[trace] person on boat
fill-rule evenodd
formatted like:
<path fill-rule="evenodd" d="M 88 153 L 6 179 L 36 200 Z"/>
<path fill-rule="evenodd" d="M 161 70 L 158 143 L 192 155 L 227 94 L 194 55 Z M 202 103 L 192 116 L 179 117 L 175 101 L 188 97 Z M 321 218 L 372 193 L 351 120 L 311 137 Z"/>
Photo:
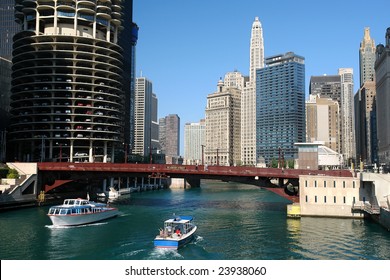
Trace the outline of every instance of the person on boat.
<path fill-rule="evenodd" d="M 177 228 L 175 232 L 179 237 L 181 234 L 181 232 L 179 228 Z"/>

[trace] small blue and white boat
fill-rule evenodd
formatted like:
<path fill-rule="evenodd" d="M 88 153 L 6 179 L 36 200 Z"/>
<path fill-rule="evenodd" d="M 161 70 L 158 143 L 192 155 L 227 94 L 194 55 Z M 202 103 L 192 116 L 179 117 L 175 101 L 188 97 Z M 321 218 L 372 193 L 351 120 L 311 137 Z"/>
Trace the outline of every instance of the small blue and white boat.
<path fill-rule="evenodd" d="M 157 248 L 162 248 L 177 249 L 183 246 L 188 243 L 194 238 L 194 234 L 198 227 L 194 224 L 192 216 L 176 216 L 173 218 L 169 219 L 164 222 L 164 228 L 160 229 L 160 233 L 156 237 L 154 240 L 154 246 Z"/>

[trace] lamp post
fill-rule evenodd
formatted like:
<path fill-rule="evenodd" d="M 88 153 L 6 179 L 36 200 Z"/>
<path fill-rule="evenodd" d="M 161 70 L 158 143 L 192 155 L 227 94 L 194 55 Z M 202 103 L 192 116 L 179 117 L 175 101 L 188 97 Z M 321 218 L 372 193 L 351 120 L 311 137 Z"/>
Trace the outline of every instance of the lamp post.
<path fill-rule="evenodd" d="M 219 149 L 217 148 L 216 150 L 217 152 L 216 165 L 219 166 Z"/>
<path fill-rule="evenodd" d="M 202 165 L 204 165 L 204 149 L 205 145 L 202 144 L 201 146 L 202 150 Z"/>

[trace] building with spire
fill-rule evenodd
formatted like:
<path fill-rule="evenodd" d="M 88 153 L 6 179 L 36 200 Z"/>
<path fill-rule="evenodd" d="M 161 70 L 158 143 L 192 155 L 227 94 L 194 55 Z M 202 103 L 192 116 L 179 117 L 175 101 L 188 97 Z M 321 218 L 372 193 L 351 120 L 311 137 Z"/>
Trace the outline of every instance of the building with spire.
<path fill-rule="evenodd" d="M 376 50 L 375 40 L 371 38 L 370 33 L 370 28 L 366 27 L 364 30 L 364 35 L 363 39 L 360 44 L 359 55 L 359 60 L 360 82 L 360 86 L 361 88 L 366 81 L 375 81 L 375 68 L 374 68 L 376 56 L 375 54 Z"/>
<path fill-rule="evenodd" d="M 359 54 L 360 68 L 360 87 L 354 98 L 355 124 L 356 150 L 356 156 L 358 160 L 370 165 L 377 162 L 377 146 L 376 123 L 376 99 L 375 76 L 375 70 L 376 48 L 374 40 L 370 36 L 370 30 L 367 26 L 364 30 L 364 36 L 360 44 Z"/>
<path fill-rule="evenodd" d="M 241 106 L 241 164 L 246 165 L 256 165 L 257 160 L 256 155 L 256 70 L 264 67 L 264 45 L 262 25 L 258 17 L 256 17 L 252 25 L 250 44 L 250 59 L 249 80 L 246 84 L 245 88 L 242 89 Z"/>

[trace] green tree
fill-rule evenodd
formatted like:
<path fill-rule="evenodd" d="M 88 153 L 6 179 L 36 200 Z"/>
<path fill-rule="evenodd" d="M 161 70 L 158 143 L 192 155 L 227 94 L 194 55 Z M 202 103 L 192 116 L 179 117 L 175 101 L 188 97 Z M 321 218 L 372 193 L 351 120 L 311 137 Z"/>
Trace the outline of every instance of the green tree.
<path fill-rule="evenodd" d="M 19 174 L 16 169 L 9 169 L 7 176 L 8 179 L 15 179 L 19 178 Z"/>

